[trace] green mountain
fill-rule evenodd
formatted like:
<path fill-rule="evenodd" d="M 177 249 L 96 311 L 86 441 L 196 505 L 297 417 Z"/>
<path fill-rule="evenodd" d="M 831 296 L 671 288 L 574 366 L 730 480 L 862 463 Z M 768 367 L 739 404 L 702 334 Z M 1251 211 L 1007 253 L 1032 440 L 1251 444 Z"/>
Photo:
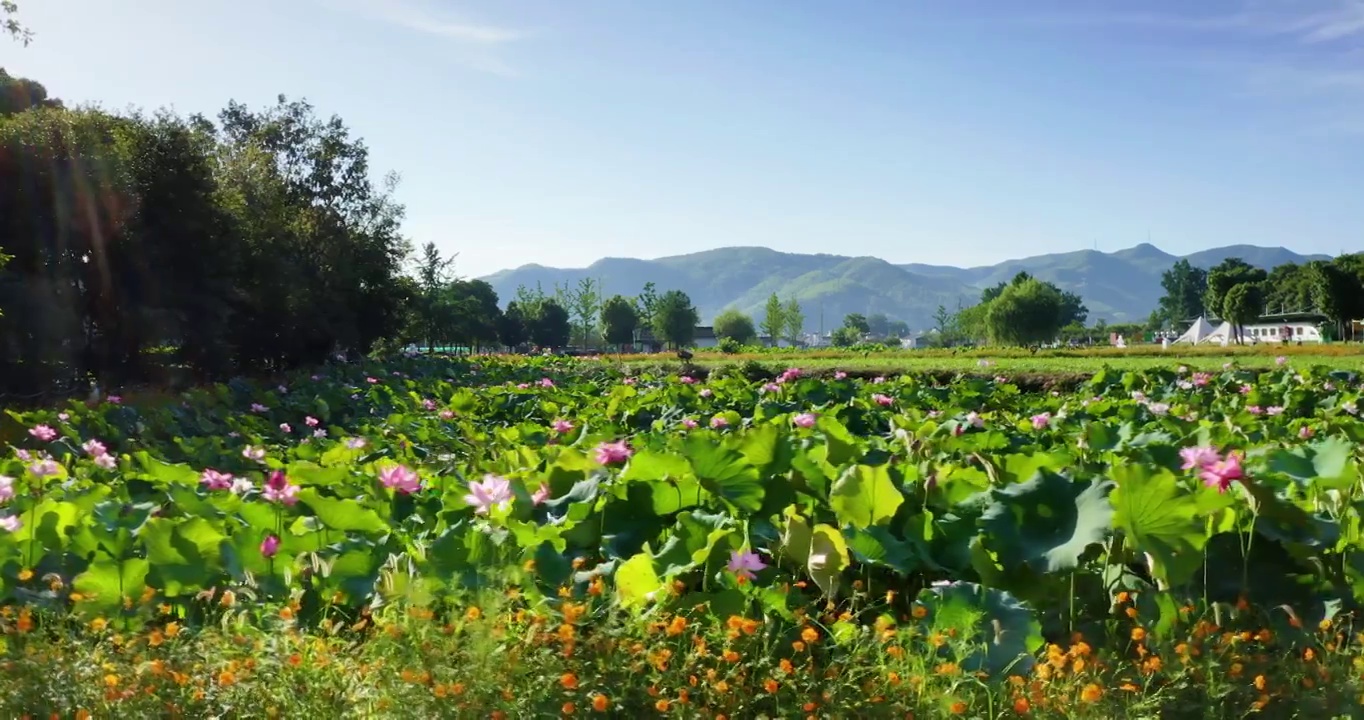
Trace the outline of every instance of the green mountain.
<path fill-rule="evenodd" d="M 896 265 L 877 258 L 784 253 L 761 247 L 732 247 L 648 260 L 608 257 L 579 270 L 527 265 L 485 277 L 505 303 L 520 285 L 542 287 L 548 294 L 557 285 L 575 285 L 583 278 L 599 279 L 606 295 L 637 293 L 646 282 L 654 282 L 659 292 L 678 288 L 688 293 L 705 322 L 730 306 L 759 318 L 766 299 L 774 291 L 784 299 L 795 296 L 802 304 L 808 330 L 829 329 L 838 326 L 846 313 L 885 314 L 918 330 L 929 328 L 938 305 L 951 309 L 976 303 L 983 288 L 1009 280 L 1021 270 L 1081 295 L 1090 309 L 1090 321 L 1127 322 L 1145 320 L 1161 296 L 1160 275 L 1180 258 L 1147 244 L 1111 253 L 1088 250 L 1011 260 L 996 265 L 967 268 L 913 264 Z M 1229 257 L 1240 257 L 1248 263 L 1268 269 L 1284 263 L 1300 263 L 1328 256 L 1302 256 L 1285 249 L 1236 245 L 1185 255 L 1195 266 L 1210 267 Z"/>

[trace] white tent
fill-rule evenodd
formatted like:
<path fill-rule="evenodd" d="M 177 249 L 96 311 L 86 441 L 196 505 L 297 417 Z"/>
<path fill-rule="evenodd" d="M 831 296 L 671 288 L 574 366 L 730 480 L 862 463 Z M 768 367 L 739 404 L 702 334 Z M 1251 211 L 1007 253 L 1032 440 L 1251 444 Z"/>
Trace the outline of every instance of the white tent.
<path fill-rule="evenodd" d="M 1193 344 L 1197 344 L 1214 331 L 1213 328 L 1207 321 L 1205 317 L 1200 316 L 1186 332 L 1178 338 L 1174 340 L 1171 344 L 1179 344 L 1184 343 Z"/>
<path fill-rule="evenodd" d="M 1236 338 L 1236 332 L 1230 322 L 1223 322 L 1217 329 L 1203 337 L 1200 343 L 1217 343 L 1225 347 Z"/>

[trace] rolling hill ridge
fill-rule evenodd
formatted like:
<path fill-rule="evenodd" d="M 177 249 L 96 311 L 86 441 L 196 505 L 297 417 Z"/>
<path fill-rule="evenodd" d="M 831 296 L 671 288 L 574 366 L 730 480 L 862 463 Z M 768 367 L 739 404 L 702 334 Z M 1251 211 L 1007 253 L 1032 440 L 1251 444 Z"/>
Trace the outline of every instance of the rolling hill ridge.
<path fill-rule="evenodd" d="M 1129 322 L 1145 320 L 1162 295 L 1160 275 L 1182 257 L 1204 269 L 1236 256 L 1253 265 L 1269 269 L 1287 263 L 1302 263 L 1330 256 L 1298 254 L 1284 248 L 1232 245 L 1180 256 L 1169 254 L 1148 243 L 1110 253 L 1089 250 L 1036 256 L 973 268 L 893 263 L 874 257 L 784 253 L 761 247 L 730 247 L 656 259 L 604 258 L 582 269 L 552 268 L 531 264 L 484 277 L 506 304 L 519 286 L 535 287 L 538 283 L 549 293 L 555 285 L 576 284 L 583 278 L 599 279 L 605 296 L 636 294 L 646 282 L 654 282 L 659 292 L 677 288 L 688 293 L 705 323 L 729 306 L 758 318 L 769 294 L 798 298 L 804 308 L 807 330 L 833 329 L 847 313 L 882 314 L 907 322 L 915 331 L 928 328 L 939 304 L 951 309 L 976 303 L 982 289 L 1008 280 L 1022 270 L 1082 296 L 1090 311 L 1090 321 Z"/>

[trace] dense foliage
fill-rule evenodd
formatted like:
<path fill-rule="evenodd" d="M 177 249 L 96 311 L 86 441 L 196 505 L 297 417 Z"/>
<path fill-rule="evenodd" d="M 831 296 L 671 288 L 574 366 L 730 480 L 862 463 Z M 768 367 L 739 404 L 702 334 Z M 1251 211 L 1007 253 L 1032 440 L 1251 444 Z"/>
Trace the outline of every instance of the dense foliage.
<path fill-rule="evenodd" d="M 0 394 L 29 394 L 98 377 L 113 385 L 157 376 L 157 370 L 174 365 L 200 377 L 301 366 L 345 350 L 366 351 L 396 328 L 411 287 L 400 274 L 407 247 L 398 230 L 403 209 L 391 200 L 392 181 L 376 187 L 369 179 L 368 152 L 338 118 L 320 119 L 308 103 L 280 98 L 275 106 L 255 111 L 233 102 L 214 121 L 168 114 L 118 116 L 93 109 L 64 109 L 37 83 L 0 74 L 0 247 L 11 257 L 0 272 Z"/>
<path fill-rule="evenodd" d="M 1346 379 L 1308 371 L 1101 374 L 1074 396 L 1024 396 L 1003 378 L 938 387 L 908 377 L 880 382 L 808 378 L 795 371 L 758 385 L 741 378 L 626 378 L 596 365 L 412 360 L 381 366 L 336 365 L 277 389 L 238 383 L 189 393 L 180 404 L 153 410 L 113 405 L 14 415 L 17 452 L 0 466 L 7 498 L 0 562 L 9 599 L 37 601 L 18 576 L 21 569 L 63 577 L 80 597 L 42 595 L 43 600 L 134 625 L 149 619 L 122 599 L 148 590 L 183 603 L 205 589 L 232 587 L 278 601 L 302 592 L 304 615 L 416 592 L 426 596 L 513 579 L 549 594 L 573 575 L 572 557 L 589 559 L 578 580 L 607 579 L 625 606 L 662 602 L 657 591 L 679 580 L 706 602 L 734 583 L 734 558 L 754 563 L 758 591 L 743 596 L 769 613 L 783 614 L 790 596 L 770 588 L 810 580 L 812 592 L 843 598 L 853 577 L 876 592 L 892 588 L 913 598 L 940 580 L 993 606 L 1018 608 L 996 620 L 1018 623 L 1016 641 L 972 662 L 1014 663 L 1037 632 L 1071 626 L 1102 610 L 1114 589 L 1170 588 L 1173 595 L 1290 605 L 1309 617 L 1351 605 L 1364 585 L 1353 530 L 1359 521 L 1356 452 L 1364 427 L 1355 414 L 1359 390 Z M 321 576 L 297 571 L 320 561 L 331 569 Z"/>

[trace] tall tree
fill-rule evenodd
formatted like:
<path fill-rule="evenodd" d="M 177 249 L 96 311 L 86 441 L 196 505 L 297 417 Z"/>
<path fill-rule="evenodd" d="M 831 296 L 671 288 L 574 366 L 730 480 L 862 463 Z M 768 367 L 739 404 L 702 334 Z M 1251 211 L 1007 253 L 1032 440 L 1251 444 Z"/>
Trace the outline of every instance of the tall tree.
<path fill-rule="evenodd" d="M 1238 258 L 1228 258 L 1208 272 L 1207 281 L 1207 289 L 1204 296 L 1204 305 L 1208 312 L 1218 314 L 1226 319 L 1224 301 L 1227 294 L 1234 286 L 1247 283 L 1260 283 L 1266 280 L 1267 274 L 1264 270 L 1252 266 Z M 1253 293 L 1250 297 L 1259 297 Z"/>
<path fill-rule="evenodd" d="M 528 331 L 531 341 L 542 348 L 565 348 L 569 343 L 572 330 L 570 316 L 566 309 L 553 299 L 546 299 L 539 303 L 536 314 L 528 323 Z"/>
<path fill-rule="evenodd" d="M 1331 262 L 1316 261 L 1307 265 L 1308 285 L 1313 303 L 1320 311 L 1331 319 L 1337 328 L 1337 337 L 1344 338 L 1347 327 L 1353 320 L 1364 317 L 1364 286 L 1359 275 L 1348 270 L 1349 260 L 1342 262 L 1338 258 Z"/>
<path fill-rule="evenodd" d="M 785 338 L 792 347 L 800 346 L 804 331 L 805 317 L 800 304 L 796 297 L 791 297 L 783 308 L 783 318 L 785 322 Z"/>
<path fill-rule="evenodd" d="M 497 337 L 500 343 L 510 349 L 514 350 L 522 345 L 529 339 L 526 314 L 519 303 L 513 299 L 502 314 L 497 324 Z"/>
<path fill-rule="evenodd" d="M 1204 299 L 1208 288 L 1208 274 L 1206 270 L 1194 266 L 1186 259 L 1181 259 L 1162 274 L 1161 283 L 1164 293 L 1158 304 L 1159 314 L 1169 326 L 1179 326 L 1194 319 L 1206 315 Z"/>
<path fill-rule="evenodd" d="M 675 348 L 687 347 L 694 341 L 696 325 L 699 321 L 699 316 L 688 295 L 680 290 L 672 290 L 663 294 L 659 299 L 653 321 L 653 329 L 656 337 Z"/>
<path fill-rule="evenodd" d="M 498 340 L 498 328 L 502 314 L 496 292 L 485 280 L 458 280 L 453 283 L 464 317 L 463 327 L 472 347 L 476 348 L 496 344 Z"/>
<path fill-rule="evenodd" d="M 592 278 L 581 278 L 576 288 L 569 289 L 566 294 L 569 301 L 567 306 L 575 321 L 576 340 L 581 347 L 585 348 L 595 342 L 596 324 L 601 308 L 600 284 Z"/>
<path fill-rule="evenodd" d="M 1222 298 L 1222 317 L 1235 328 L 1238 343 L 1243 342 L 1242 331 L 1242 326 L 1255 320 L 1263 312 L 1263 296 L 1261 283 L 1253 282 L 1244 282 L 1233 285 Z"/>
<path fill-rule="evenodd" d="M 1056 338 L 1061 328 L 1060 319 L 1064 301 L 1060 293 L 1050 284 L 1029 278 L 1020 283 L 1009 285 L 1001 294 L 988 304 L 985 320 L 991 340 L 996 343 L 1011 345 L 1029 345 L 1050 342 Z"/>
<path fill-rule="evenodd" d="M 749 345 L 755 341 L 757 334 L 755 326 L 751 318 L 736 309 L 731 308 L 723 311 L 714 319 L 713 326 L 715 334 L 718 339 L 731 339 L 742 345 Z"/>
<path fill-rule="evenodd" d="M 633 343 L 639 321 L 638 312 L 634 303 L 620 295 L 615 295 L 602 304 L 601 319 L 605 341 L 609 344 L 616 346 L 617 350 L 623 345 Z"/>
<path fill-rule="evenodd" d="M 421 249 L 421 253 L 417 260 L 416 274 L 421 294 L 417 309 L 422 329 L 422 336 L 426 341 L 428 352 L 433 352 L 437 337 L 443 326 L 448 326 L 454 319 L 455 308 L 450 304 L 451 297 L 446 291 L 446 285 L 449 279 L 449 270 L 454 260 L 454 256 L 445 259 L 433 242 L 428 242 Z"/>
<path fill-rule="evenodd" d="M 652 328 L 659 301 L 654 282 L 646 282 L 635 299 L 638 321 L 634 342 L 639 343 L 641 332 L 647 328 Z"/>
<path fill-rule="evenodd" d="M 760 331 L 767 338 L 771 346 L 776 346 L 785 331 L 786 325 L 785 306 L 776 293 L 772 293 L 766 302 L 763 317 L 759 324 Z"/>
<path fill-rule="evenodd" d="M 864 335 L 870 333 L 870 326 L 866 317 L 860 313 L 852 313 L 845 316 L 843 323 L 844 327 L 852 328 L 860 334 Z"/>
<path fill-rule="evenodd" d="M 875 338 L 883 338 L 887 336 L 889 332 L 890 318 L 883 313 L 874 313 L 866 318 L 869 333 Z"/>

